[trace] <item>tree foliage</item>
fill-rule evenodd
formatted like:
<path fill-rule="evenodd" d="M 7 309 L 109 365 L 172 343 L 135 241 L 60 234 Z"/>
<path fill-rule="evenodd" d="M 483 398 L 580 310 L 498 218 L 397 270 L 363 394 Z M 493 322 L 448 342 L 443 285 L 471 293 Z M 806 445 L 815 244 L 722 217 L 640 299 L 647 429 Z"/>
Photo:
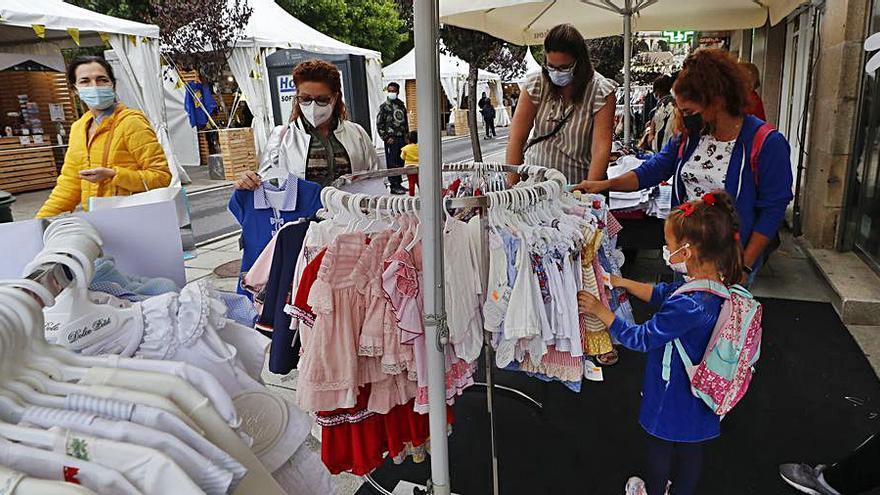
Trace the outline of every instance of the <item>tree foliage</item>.
<path fill-rule="evenodd" d="M 586 40 L 595 70 L 604 76 L 622 82 L 623 78 L 622 72 L 624 65 L 624 39 L 622 35 L 617 35 L 606 37 Z M 635 58 L 638 53 L 647 49 L 647 45 L 644 41 L 634 37 L 632 44 L 632 57 Z"/>
<path fill-rule="evenodd" d="M 210 81 L 218 81 L 227 65 L 230 52 L 246 26 L 253 11 L 246 0 L 153 0 L 147 20 L 160 26 L 162 52 L 180 66 L 197 70 Z"/>
<path fill-rule="evenodd" d="M 476 113 L 478 72 L 481 68 L 498 74 L 504 80 L 509 80 L 521 76 L 525 70 L 524 57 L 526 48 L 513 45 L 485 33 L 481 32 L 447 25 L 441 28 L 442 50 L 446 53 L 457 57 L 469 64 L 468 90 L 468 116 L 474 159 L 482 162 L 482 157 L 478 133 Z"/>
<path fill-rule="evenodd" d="M 387 62 L 394 60 L 399 45 L 408 39 L 405 21 L 401 17 L 399 7 L 393 0 L 278 0 L 278 4 L 292 15 L 322 33 L 349 44 L 382 52 L 383 59 Z"/>
<path fill-rule="evenodd" d="M 150 11 L 150 0 L 66 0 L 70 3 L 83 8 L 104 14 L 125 19 L 137 21 L 142 21 L 147 18 Z"/>

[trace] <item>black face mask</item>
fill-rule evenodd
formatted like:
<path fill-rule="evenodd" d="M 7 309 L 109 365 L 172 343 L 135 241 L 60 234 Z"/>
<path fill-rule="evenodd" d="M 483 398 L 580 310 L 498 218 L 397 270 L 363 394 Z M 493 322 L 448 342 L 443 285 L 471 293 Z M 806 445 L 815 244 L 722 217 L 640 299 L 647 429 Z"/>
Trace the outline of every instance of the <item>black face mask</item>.
<path fill-rule="evenodd" d="M 699 136 L 704 128 L 704 121 L 702 115 L 699 113 L 695 113 L 683 117 L 683 121 L 689 135 L 694 136 Z"/>

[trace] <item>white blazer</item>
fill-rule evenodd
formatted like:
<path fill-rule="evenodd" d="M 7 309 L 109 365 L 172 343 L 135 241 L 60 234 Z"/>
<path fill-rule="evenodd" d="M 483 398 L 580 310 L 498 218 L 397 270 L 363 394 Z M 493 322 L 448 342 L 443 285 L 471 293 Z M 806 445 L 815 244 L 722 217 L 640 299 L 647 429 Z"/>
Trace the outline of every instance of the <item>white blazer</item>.
<path fill-rule="evenodd" d="M 303 127 L 301 121 L 297 120 L 286 125 L 276 126 L 271 132 L 267 142 L 267 146 L 261 157 L 259 173 L 264 176 L 270 169 L 277 167 L 305 180 L 307 162 L 311 136 Z M 375 148 L 369 135 L 359 124 L 345 120 L 341 120 L 334 131 L 334 135 L 346 151 L 351 162 L 352 172 L 372 171 L 379 170 L 380 164 Z"/>

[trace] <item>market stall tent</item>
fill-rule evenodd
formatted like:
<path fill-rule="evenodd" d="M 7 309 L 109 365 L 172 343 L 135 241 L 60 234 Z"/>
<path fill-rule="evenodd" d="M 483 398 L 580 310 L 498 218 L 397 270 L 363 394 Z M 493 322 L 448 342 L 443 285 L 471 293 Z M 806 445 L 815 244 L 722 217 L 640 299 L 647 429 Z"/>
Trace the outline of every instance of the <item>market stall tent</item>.
<path fill-rule="evenodd" d="M 536 60 L 530 49 L 526 49 L 526 52 L 523 60 L 525 64 L 525 70 L 522 76 L 521 76 L 509 82 L 523 84 L 527 79 L 529 75 L 542 71 L 542 67 Z"/>
<path fill-rule="evenodd" d="M 58 0 L 0 0 L 0 41 L 4 52 L 25 53 L 43 55 L 55 54 L 64 48 L 74 48 L 78 46 L 99 46 L 109 43 L 116 53 L 124 70 L 115 76 L 130 87 L 140 109 L 144 112 L 154 128 L 166 154 L 172 174 L 172 185 L 178 185 L 189 180 L 185 172 L 179 164 L 172 150 L 166 125 L 158 43 L 159 31 L 158 26 L 120 19 L 90 11 Z"/>
<path fill-rule="evenodd" d="M 377 115 L 382 99 L 381 53 L 349 45 L 317 31 L 290 14 L 272 0 L 249 0 L 247 4 L 254 9 L 248 23 L 232 51 L 229 62 L 232 73 L 242 92 L 254 117 L 252 125 L 258 154 L 263 150 L 274 120 L 271 101 L 266 57 L 278 49 L 296 49 L 321 54 L 346 54 L 364 56 L 366 63 L 370 115 Z M 373 139 L 377 144 L 382 143 L 373 127 Z"/>
<path fill-rule="evenodd" d="M 445 95 L 454 108 L 460 108 L 467 86 L 468 72 L 468 63 L 456 57 L 446 54 L 441 51 L 439 55 L 440 66 L 440 83 Z M 484 93 L 494 94 L 496 101 L 496 126 L 506 126 L 510 124 L 510 119 L 507 111 L 503 106 L 503 90 L 500 76 L 491 72 L 480 69 L 478 73 L 477 95 Z M 416 80 L 416 67 L 415 48 L 402 57 L 382 70 L 382 80 L 385 85 L 396 81 L 403 89 L 407 80 Z"/>

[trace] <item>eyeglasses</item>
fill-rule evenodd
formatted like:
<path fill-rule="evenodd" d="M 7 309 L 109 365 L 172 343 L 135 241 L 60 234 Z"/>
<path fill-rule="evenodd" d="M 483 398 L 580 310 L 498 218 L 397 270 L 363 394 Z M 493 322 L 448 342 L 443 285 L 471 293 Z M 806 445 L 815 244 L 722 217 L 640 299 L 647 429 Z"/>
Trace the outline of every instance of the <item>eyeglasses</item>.
<path fill-rule="evenodd" d="M 307 95 L 303 96 L 296 96 L 296 100 L 298 104 L 306 106 L 310 105 L 314 102 L 317 106 L 321 107 L 325 107 L 331 104 L 335 100 L 335 96 L 330 95 L 326 96 L 310 96 Z"/>
<path fill-rule="evenodd" d="M 569 72 L 573 72 L 576 67 L 576 62 L 574 62 L 569 65 L 565 66 L 554 66 L 548 63 L 544 63 L 543 67 L 549 71 Z"/>

